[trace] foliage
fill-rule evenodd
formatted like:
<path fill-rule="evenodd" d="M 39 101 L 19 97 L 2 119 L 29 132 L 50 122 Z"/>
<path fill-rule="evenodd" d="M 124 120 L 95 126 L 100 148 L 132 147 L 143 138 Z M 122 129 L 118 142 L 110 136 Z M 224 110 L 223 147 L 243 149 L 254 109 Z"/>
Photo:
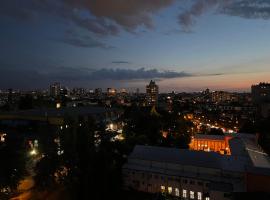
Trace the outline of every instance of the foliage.
<path fill-rule="evenodd" d="M 47 155 L 38 163 L 36 170 L 36 180 L 40 180 L 36 183 L 41 187 L 46 188 L 59 184 L 63 185 L 69 192 L 72 199 L 103 199 L 106 197 L 110 197 L 119 192 L 121 183 L 121 167 L 124 162 L 123 154 L 126 149 L 122 143 L 118 142 L 111 142 L 105 131 L 103 126 L 99 126 L 92 118 L 76 120 L 70 117 L 66 117 L 65 122 L 65 126 L 59 132 L 61 143 L 61 147 L 65 154 L 59 156 Z M 67 169 L 67 173 L 62 178 L 60 182 L 56 182 L 55 172 L 62 168 Z"/>
<path fill-rule="evenodd" d="M 20 181 L 26 174 L 27 173 L 26 168 L 26 162 L 27 160 L 25 151 L 23 149 L 23 141 L 17 139 L 17 140 L 7 137 L 6 138 L 6 142 L 1 144 L 0 142 L 0 156 L 2 161 L 0 165 L 0 189 L 5 188 L 10 188 L 11 191 L 14 191 L 17 187 Z"/>
<path fill-rule="evenodd" d="M 220 129 L 215 128 L 211 128 L 209 132 L 208 131 L 208 135 L 224 135 L 223 131 L 221 130 L 223 129 L 218 128 Z"/>
<path fill-rule="evenodd" d="M 151 111 L 150 109 L 133 106 L 133 107 L 127 109 L 124 114 L 124 118 L 126 125 L 123 131 L 127 142 L 130 146 L 131 150 L 135 144 L 139 144 L 161 146 L 166 146 L 182 148 L 187 148 L 190 141 L 189 131 L 190 133 L 193 126 L 192 122 L 185 120 L 183 116 L 176 113 L 170 113 L 163 111 L 159 111 L 159 115 L 151 115 Z M 166 132 L 167 136 L 163 136 L 161 132 Z"/>
<path fill-rule="evenodd" d="M 25 110 L 29 109 L 33 109 L 33 103 L 34 101 L 32 95 L 24 95 L 26 96 L 21 96 L 19 100 L 18 105 L 19 109 Z"/>

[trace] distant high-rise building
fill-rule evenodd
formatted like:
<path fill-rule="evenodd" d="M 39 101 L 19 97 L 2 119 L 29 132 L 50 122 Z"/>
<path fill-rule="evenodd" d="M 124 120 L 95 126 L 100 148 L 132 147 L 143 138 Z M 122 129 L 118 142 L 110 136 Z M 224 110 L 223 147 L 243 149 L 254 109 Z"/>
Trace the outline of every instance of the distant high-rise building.
<path fill-rule="evenodd" d="M 86 93 L 86 89 L 85 88 L 77 87 L 75 88 L 73 88 L 72 93 L 72 95 L 79 97 L 81 97 L 85 95 Z"/>
<path fill-rule="evenodd" d="M 63 87 L 61 88 L 60 89 L 60 96 L 63 97 L 68 97 L 69 96 L 69 92 L 68 88 L 64 87 Z"/>
<path fill-rule="evenodd" d="M 152 106 L 153 106 L 157 105 L 158 101 L 158 96 L 159 90 L 158 85 L 156 85 L 154 81 L 151 80 L 149 84 L 149 85 L 146 86 L 146 97 L 147 105 Z"/>
<path fill-rule="evenodd" d="M 50 96 L 56 97 L 60 95 L 60 90 L 61 88 L 60 83 L 56 82 L 57 83 L 52 83 L 54 84 L 50 85 Z"/>
<path fill-rule="evenodd" d="M 270 83 L 260 83 L 257 85 L 252 85 L 251 87 L 252 97 L 252 101 L 256 104 L 269 103 L 270 101 Z"/>
<path fill-rule="evenodd" d="M 140 92 L 140 89 L 138 87 L 136 90 L 136 91 L 137 96 Z"/>
<path fill-rule="evenodd" d="M 228 92 L 222 91 L 213 91 L 211 94 L 211 98 L 212 102 L 219 103 L 228 102 L 232 100 L 232 94 Z"/>

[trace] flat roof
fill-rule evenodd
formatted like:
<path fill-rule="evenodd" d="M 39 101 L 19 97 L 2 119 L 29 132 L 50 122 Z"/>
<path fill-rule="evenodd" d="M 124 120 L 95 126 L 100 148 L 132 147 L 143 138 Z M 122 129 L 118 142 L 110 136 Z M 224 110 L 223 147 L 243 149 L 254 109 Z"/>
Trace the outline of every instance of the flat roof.
<path fill-rule="evenodd" d="M 152 146 L 148 146 L 136 145 L 133 151 L 129 157 L 131 159 L 137 159 L 144 160 L 161 162 L 166 163 L 171 163 L 185 165 L 194 166 L 198 166 L 208 168 L 213 168 L 220 169 L 222 168 L 220 160 L 222 159 L 223 155 L 221 155 L 215 152 L 194 151 L 186 149 L 182 149 L 163 147 Z"/>
<path fill-rule="evenodd" d="M 270 158 L 262 149 L 257 143 L 256 140 L 256 136 L 251 134 L 238 134 L 238 139 L 239 137 L 242 143 L 243 143 L 243 147 L 245 148 L 246 153 L 249 157 L 253 165 L 253 167 L 262 168 L 269 168 L 270 170 Z"/>

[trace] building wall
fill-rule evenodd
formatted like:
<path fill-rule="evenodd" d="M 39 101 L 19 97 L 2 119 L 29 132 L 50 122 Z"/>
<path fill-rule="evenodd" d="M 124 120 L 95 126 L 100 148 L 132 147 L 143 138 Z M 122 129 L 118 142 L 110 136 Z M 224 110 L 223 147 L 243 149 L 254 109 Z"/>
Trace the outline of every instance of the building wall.
<path fill-rule="evenodd" d="M 125 169 L 123 172 L 124 181 L 125 189 L 134 190 L 151 193 L 165 193 L 169 194 L 173 196 L 185 198 L 190 199 L 204 200 L 208 199 L 223 200 L 229 199 L 226 196 L 227 192 L 211 190 L 209 187 L 211 181 L 207 180 L 187 177 L 172 176 L 162 173 L 158 173 L 134 170 Z"/>
<path fill-rule="evenodd" d="M 251 88 L 252 94 L 252 99 L 255 104 L 259 104 L 267 102 L 270 102 L 270 84 L 268 83 L 261 83 L 257 85 L 253 85 Z"/>
<path fill-rule="evenodd" d="M 249 173 L 247 175 L 247 191 L 250 192 L 259 192 L 261 191 L 266 192 L 270 192 L 270 175 L 261 175 Z"/>
<path fill-rule="evenodd" d="M 128 162 L 123 168 L 123 178 L 124 188 L 128 190 L 134 190 L 151 193 L 167 193 L 173 196 L 177 196 L 184 197 L 182 192 L 186 191 L 186 197 L 190 199 L 190 192 L 194 192 L 194 199 L 199 200 L 198 197 L 202 196 L 202 200 L 206 200 L 206 197 L 213 199 L 226 200 L 230 196 L 231 192 L 241 192 L 246 191 L 246 183 L 244 174 L 238 172 L 224 171 L 221 169 L 184 165 L 179 164 L 144 160 L 132 158 L 128 160 Z M 216 185 L 221 185 L 218 189 Z M 224 184 L 228 187 L 223 188 Z"/>
<path fill-rule="evenodd" d="M 191 150 L 195 150 L 199 151 L 201 150 L 206 151 L 210 151 L 217 152 L 222 154 L 231 155 L 230 150 L 228 142 L 228 138 L 224 138 L 224 140 L 209 139 L 199 138 L 193 138 L 191 141 L 190 145 L 189 143 L 189 147 Z"/>

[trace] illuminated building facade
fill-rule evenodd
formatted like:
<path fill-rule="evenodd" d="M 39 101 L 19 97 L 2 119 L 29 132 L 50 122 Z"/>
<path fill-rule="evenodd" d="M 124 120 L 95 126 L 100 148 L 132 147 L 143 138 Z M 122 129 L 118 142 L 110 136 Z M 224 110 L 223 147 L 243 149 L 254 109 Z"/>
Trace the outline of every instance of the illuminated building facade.
<path fill-rule="evenodd" d="M 232 94 L 228 92 L 222 91 L 213 91 L 211 94 L 211 98 L 212 102 L 218 103 L 227 102 L 231 101 L 232 99 Z"/>
<path fill-rule="evenodd" d="M 196 135 L 192 137 L 191 142 L 188 147 L 192 150 L 199 151 L 211 151 L 216 152 L 222 154 L 230 155 L 229 140 L 233 137 L 229 136 L 210 135 L 208 135 L 196 134 Z"/>
<path fill-rule="evenodd" d="M 154 81 L 151 80 L 149 84 L 149 85 L 146 86 L 146 97 L 147 105 L 150 106 L 156 106 L 158 102 L 158 98 L 159 90 L 158 85 L 156 85 Z"/>

